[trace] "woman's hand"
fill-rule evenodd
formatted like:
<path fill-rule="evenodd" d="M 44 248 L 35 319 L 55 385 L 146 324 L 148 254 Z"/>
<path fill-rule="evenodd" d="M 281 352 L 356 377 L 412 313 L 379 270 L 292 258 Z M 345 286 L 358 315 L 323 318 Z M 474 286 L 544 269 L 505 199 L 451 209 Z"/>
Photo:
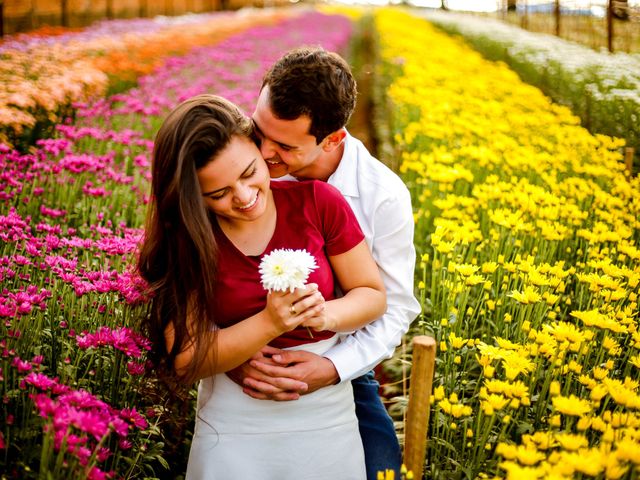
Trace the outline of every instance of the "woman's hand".
<path fill-rule="evenodd" d="M 316 331 L 322 331 L 327 330 L 332 331 L 336 331 L 336 320 L 331 315 L 329 309 L 323 307 L 323 309 L 308 319 L 304 321 L 301 325 L 305 327 L 310 328 Z"/>
<path fill-rule="evenodd" d="M 290 331 L 315 316 L 321 314 L 324 309 L 325 301 L 316 284 L 309 284 L 302 288 L 297 289 L 293 292 L 270 292 L 267 296 L 267 301 L 265 310 L 273 325 L 280 334 Z"/>

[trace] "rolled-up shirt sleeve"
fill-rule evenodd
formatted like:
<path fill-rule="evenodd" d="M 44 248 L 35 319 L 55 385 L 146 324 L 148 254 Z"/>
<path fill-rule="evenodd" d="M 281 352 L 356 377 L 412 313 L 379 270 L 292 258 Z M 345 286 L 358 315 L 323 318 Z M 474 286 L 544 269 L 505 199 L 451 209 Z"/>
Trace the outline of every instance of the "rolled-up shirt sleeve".
<path fill-rule="evenodd" d="M 380 271 L 387 293 L 387 310 L 384 315 L 362 328 L 342 338 L 341 342 L 324 354 L 335 366 L 341 381 L 350 381 L 369 371 L 384 359 L 391 357 L 412 322 L 420 312 L 420 306 L 414 295 L 413 289 L 416 254 L 413 241 L 414 225 L 410 194 L 405 188 L 394 196 L 386 199 L 376 207 L 372 218 L 373 238 L 368 239 L 372 253 Z"/>

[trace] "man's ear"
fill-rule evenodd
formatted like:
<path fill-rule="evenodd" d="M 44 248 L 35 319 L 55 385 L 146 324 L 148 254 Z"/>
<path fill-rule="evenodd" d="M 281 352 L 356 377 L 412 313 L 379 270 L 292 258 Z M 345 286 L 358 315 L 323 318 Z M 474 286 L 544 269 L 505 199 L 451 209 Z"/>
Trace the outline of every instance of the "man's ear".
<path fill-rule="evenodd" d="M 339 147 L 346 137 L 346 130 L 343 128 L 335 131 L 326 136 L 322 143 L 322 147 L 324 152 L 330 152 L 334 150 Z"/>

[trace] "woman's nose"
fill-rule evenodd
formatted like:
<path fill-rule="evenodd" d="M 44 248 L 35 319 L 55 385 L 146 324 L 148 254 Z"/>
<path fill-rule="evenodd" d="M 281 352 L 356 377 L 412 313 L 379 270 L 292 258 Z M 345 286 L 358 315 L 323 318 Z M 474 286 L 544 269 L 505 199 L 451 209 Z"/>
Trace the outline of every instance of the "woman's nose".
<path fill-rule="evenodd" d="M 241 206 L 247 205 L 249 203 L 253 200 L 253 189 L 248 185 L 242 183 L 236 188 L 235 195 L 238 204 Z"/>

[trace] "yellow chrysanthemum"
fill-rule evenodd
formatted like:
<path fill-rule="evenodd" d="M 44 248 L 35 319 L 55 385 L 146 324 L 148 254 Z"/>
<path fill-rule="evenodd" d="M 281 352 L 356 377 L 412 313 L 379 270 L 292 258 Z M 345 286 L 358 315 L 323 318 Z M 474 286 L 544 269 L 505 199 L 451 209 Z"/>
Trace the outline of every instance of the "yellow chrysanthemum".
<path fill-rule="evenodd" d="M 576 416 L 581 416 L 585 415 L 591 411 L 591 407 L 589 402 L 579 398 L 572 394 L 567 397 L 558 395 L 552 398 L 552 403 L 556 411 L 567 415 Z"/>

